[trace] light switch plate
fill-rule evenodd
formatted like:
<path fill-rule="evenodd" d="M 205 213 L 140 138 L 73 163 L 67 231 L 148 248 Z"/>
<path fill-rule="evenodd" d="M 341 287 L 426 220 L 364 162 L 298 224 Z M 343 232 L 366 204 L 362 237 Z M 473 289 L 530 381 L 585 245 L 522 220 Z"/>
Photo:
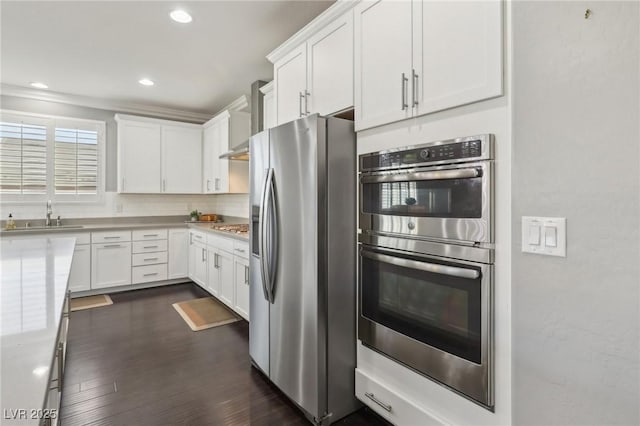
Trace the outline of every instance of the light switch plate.
<path fill-rule="evenodd" d="M 522 252 L 544 255 L 566 257 L 566 218 L 536 217 L 522 216 Z"/>

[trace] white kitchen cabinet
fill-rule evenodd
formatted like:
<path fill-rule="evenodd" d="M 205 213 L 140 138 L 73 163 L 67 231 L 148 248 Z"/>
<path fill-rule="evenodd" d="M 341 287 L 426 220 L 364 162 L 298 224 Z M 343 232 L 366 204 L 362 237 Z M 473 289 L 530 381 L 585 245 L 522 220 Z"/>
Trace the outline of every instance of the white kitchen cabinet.
<path fill-rule="evenodd" d="M 402 1 L 380 0 L 376 2 L 361 2 L 355 8 L 355 34 L 355 129 L 359 130 L 411 117 L 411 108 L 409 104 L 409 81 L 411 77 L 412 61 L 412 1 Z"/>
<path fill-rule="evenodd" d="M 128 285 L 132 283 L 131 274 L 131 242 L 115 242 L 113 243 L 98 243 L 92 244 L 91 263 L 91 289 Z"/>
<path fill-rule="evenodd" d="M 218 157 L 250 138 L 250 114 L 236 111 L 224 111 L 204 124 L 202 170 L 203 170 L 202 193 L 248 193 L 248 161 L 222 159 Z"/>
<path fill-rule="evenodd" d="M 307 85 L 306 104 L 308 113 L 318 113 L 322 115 L 327 115 L 353 107 L 353 63 L 354 59 L 353 44 L 353 11 L 351 10 L 335 20 L 309 39 L 307 43 Z"/>
<path fill-rule="evenodd" d="M 87 291 L 91 289 L 91 246 L 87 244 L 80 245 L 76 244 L 74 251 L 69 278 L 69 290 L 72 292 Z"/>
<path fill-rule="evenodd" d="M 202 171 L 202 129 L 201 125 L 120 114 L 116 114 L 115 118 L 118 124 L 117 142 L 118 160 L 118 193 L 201 193 Z"/>
<path fill-rule="evenodd" d="M 361 2 L 355 8 L 354 38 L 355 43 L 355 127 L 357 131 L 502 95 L 502 1 L 404 1 L 380 0 L 376 2 Z"/>
<path fill-rule="evenodd" d="M 169 229 L 168 234 L 168 279 L 178 279 L 188 277 L 189 255 L 189 233 L 187 229 Z"/>
<path fill-rule="evenodd" d="M 162 126 L 161 132 L 162 148 L 162 193 L 200 193 L 202 176 L 201 169 L 202 141 L 202 129 L 198 127 L 168 126 Z"/>
<path fill-rule="evenodd" d="M 235 284 L 234 277 L 234 257 L 232 254 L 222 250 L 218 250 L 216 262 L 218 266 L 219 280 L 219 299 L 233 309 L 234 307 Z"/>
<path fill-rule="evenodd" d="M 417 97 L 414 115 L 420 115 L 466 104 L 501 95 L 503 91 L 502 82 L 502 1 L 424 1 L 414 2 L 414 27 L 421 31 L 414 31 L 414 67 L 418 75 L 415 88 Z"/>
<path fill-rule="evenodd" d="M 207 286 L 207 257 L 206 236 L 204 233 L 193 231 L 189 231 L 189 278 L 205 289 Z"/>
<path fill-rule="evenodd" d="M 117 119 L 118 123 L 117 137 L 118 161 L 118 192 L 125 193 L 161 193 L 161 187 L 161 126 L 155 123 L 141 122 Z"/>
<path fill-rule="evenodd" d="M 209 290 L 214 296 L 219 297 L 220 289 L 220 274 L 217 255 L 218 250 L 213 248 L 208 247 L 208 275 L 207 286 Z"/>
<path fill-rule="evenodd" d="M 300 39 L 295 47 L 289 47 L 292 41 L 288 41 L 267 57 L 274 63 L 274 91 L 276 110 L 276 124 L 282 124 L 310 114 L 318 113 L 328 115 L 353 107 L 353 10 L 347 9 L 351 5 L 343 4 L 319 21 L 313 22 L 301 31 L 309 34 L 304 40 L 297 34 L 291 40 Z"/>
<path fill-rule="evenodd" d="M 248 321 L 249 321 L 249 263 L 248 259 L 238 256 L 234 256 L 234 281 L 235 291 L 234 310 Z"/>
<path fill-rule="evenodd" d="M 276 118 L 274 88 L 274 82 L 272 81 L 263 86 L 259 89 L 263 94 L 263 128 L 264 130 L 272 128 L 277 125 Z"/>
<path fill-rule="evenodd" d="M 274 87 L 276 103 L 276 121 L 278 125 L 300 118 L 306 114 L 306 103 L 307 83 L 306 79 L 307 55 L 306 44 L 302 44 L 274 64 Z"/>

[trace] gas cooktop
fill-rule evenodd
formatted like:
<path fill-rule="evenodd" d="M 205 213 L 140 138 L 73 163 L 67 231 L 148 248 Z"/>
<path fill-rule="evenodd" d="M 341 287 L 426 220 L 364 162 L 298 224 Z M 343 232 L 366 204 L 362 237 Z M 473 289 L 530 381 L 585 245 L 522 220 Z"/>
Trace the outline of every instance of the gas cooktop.
<path fill-rule="evenodd" d="M 243 234 L 247 234 L 249 231 L 249 224 L 230 224 L 228 225 L 212 225 L 210 229 L 232 233 Z"/>

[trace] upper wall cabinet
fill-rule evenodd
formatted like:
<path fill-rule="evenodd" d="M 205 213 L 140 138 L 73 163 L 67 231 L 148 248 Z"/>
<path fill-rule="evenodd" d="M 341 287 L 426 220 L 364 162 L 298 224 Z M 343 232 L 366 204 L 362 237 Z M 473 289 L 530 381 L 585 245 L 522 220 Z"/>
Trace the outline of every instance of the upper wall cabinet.
<path fill-rule="evenodd" d="M 118 150 L 118 193 L 166 193 L 181 194 L 201 192 L 201 179 L 202 129 L 200 125 L 116 114 L 115 118 L 118 124 L 117 146 Z"/>
<path fill-rule="evenodd" d="M 236 111 L 224 111 L 204 124 L 202 167 L 203 167 L 203 178 L 202 185 L 204 193 L 218 194 L 223 193 L 248 193 L 248 161 L 220 159 L 221 155 L 248 139 L 250 135 L 250 113 Z"/>
<path fill-rule="evenodd" d="M 503 46 L 502 1 L 404 1 L 380 0 L 376 2 L 361 2 L 355 9 L 355 129 L 360 130 L 500 96 L 503 92 L 502 50 Z"/>
<path fill-rule="evenodd" d="M 259 89 L 263 94 L 263 126 L 265 130 L 276 126 L 275 105 L 275 100 L 273 88 L 274 85 L 273 80 L 263 86 Z"/>
<path fill-rule="evenodd" d="M 353 16 L 352 3 L 344 2 L 337 2 L 267 57 L 274 65 L 275 120 L 277 125 L 314 113 L 328 115 L 353 107 Z"/>

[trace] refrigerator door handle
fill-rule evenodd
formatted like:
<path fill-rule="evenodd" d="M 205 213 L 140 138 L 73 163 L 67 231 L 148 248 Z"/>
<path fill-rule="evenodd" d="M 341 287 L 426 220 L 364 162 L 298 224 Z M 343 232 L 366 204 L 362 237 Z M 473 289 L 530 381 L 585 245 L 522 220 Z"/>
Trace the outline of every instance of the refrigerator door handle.
<path fill-rule="evenodd" d="M 269 281 L 267 265 L 267 256 L 266 243 L 267 241 L 265 231 L 266 226 L 267 196 L 269 185 L 269 180 L 272 173 L 272 169 L 266 169 L 265 178 L 262 189 L 261 199 L 259 213 L 259 237 L 260 261 L 260 272 L 264 296 L 266 300 L 270 300 L 267 285 Z"/>
<path fill-rule="evenodd" d="M 275 293 L 275 284 L 278 249 L 278 216 L 276 206 L 276 199 L 275 182 L 273 176 L 273 169 L 271 169 L 271 174 L 268 180 L 268 198 L 267 202 L 268 206 L 268 212 L 269 218 L 267 222 L 269 226 L 268 234 L 268 241 L 269 253 L 267 262 L 268 270 L 269 283 L 268 292 L 271 303 L 274 303 Z"/>

